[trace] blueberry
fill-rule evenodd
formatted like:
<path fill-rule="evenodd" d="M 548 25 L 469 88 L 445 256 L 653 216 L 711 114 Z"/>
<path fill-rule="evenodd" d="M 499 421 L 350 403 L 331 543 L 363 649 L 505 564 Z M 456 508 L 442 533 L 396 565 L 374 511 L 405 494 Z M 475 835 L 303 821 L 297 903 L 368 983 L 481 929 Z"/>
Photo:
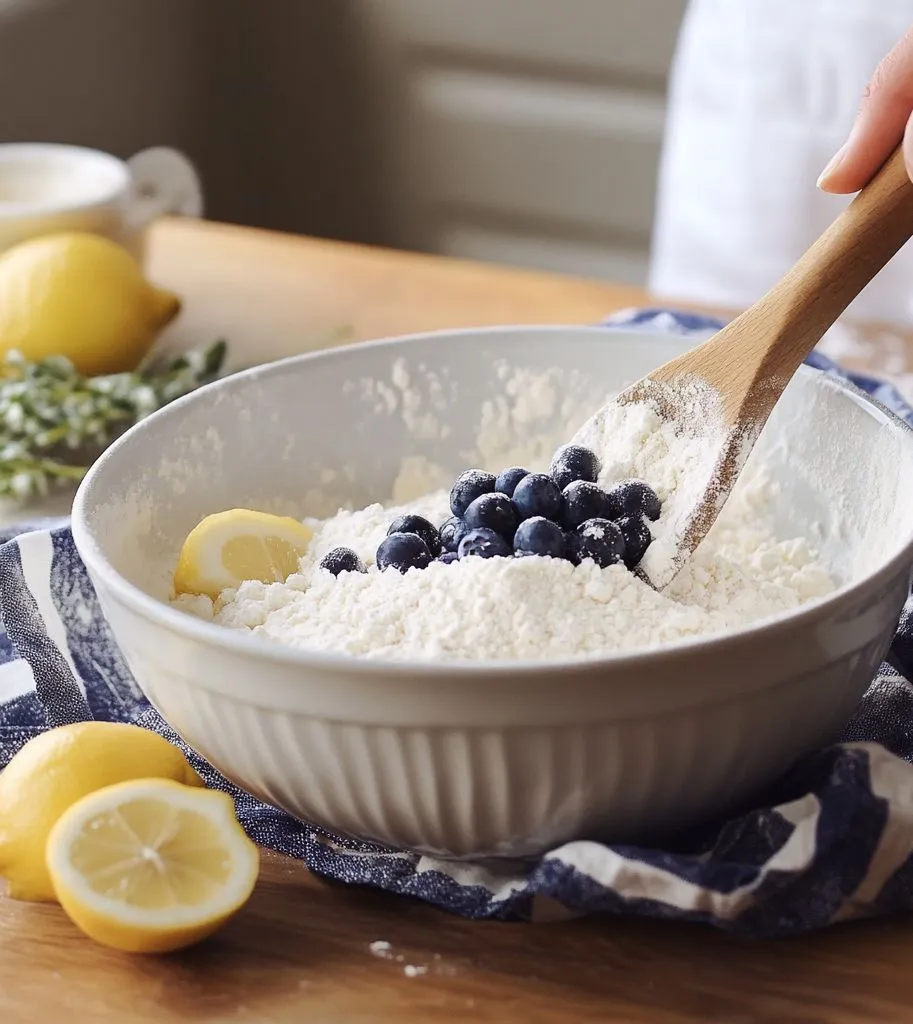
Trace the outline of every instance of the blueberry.
<path fill-rule="evenodd" d="M 559 519 L 562 509 L 562 497 L 559 487 L 549 475 L 534 473 L 528 475 L 517 484 L 512 500 L 520 519 L 523 520 L 538 516 L 555 521 Z"/>
<path fill-rule="evenodd" d="M 494 531 L 485 527 L 472 530 L 460 541 L 458 554 L 460 559 L 470 556 L 476 556 L 484 558 L 501 557 L 509 557 L 513 554 L 511 546 L 504 538 Z"/>
<path fill-rule="evenodd" d="M 437 561 L 446 564 L 450 564 L 457 561 L 459 556 L 455 551 L 444 551 L 437 559 Z"/>
<path fill-rule="evenodd" d="M 474 500 L 466 510 L 465 521 L 470 530 L 485 528 L 492 530 L 508 540 L 512 540 L 519 521 L 517 512 L 510 498 L 503 494 L 495 492 L 482 495 Z"/>
<path fill-rule="evenodd" d="M 441 525 L 439 534 L 443 550 L 453 552 L 457 550 L 460 541 L 463 537 L 468 532 L 469 528 L 463 519 L 453 516 L 448 519 Z"/>
<path fill-rule="evenodd" d="M 381 543 L 377 550 L 376 561 L 378 568 L 382 570 L 393 568 L 403 573 L 412 568 L 422 569 L 428 566 L 432 560 L 430 552 L 424 540 L 415 533 L 394 533 L 387 536 Z"/>
<path fill-rule="evenodd" d="M 319 567 L 337 576 L 342 572 L 358 572 L 363 573 L 367 571 L 365 566 L 354 550 L 344 547 L 336 547 L 327 553 L 319 563 Z"/>
<path fill-rule="evenodd" d="M 642 559 L 652 540 L 652 536 L 646 520 L 639 515 L 624 516 L 617 520 L 617 524 L 625 541 L 625 553 L 624 562 L 629 569 L 633 569 Z"/>
<path fill-rule="evenodd" d="M 625 553 L 625 541 L 620 529 L 616 523 L 606 518 L 593 518 L 580 525 L 576 532 L 576 561 L 591 559 L 602 568 L 623 562 Z"/>
<path fill-rule="evenodd" d="M 579 480 L 595 483 L 598 477 L 600 466 L 599 460 L 593 451 L 581 446 L 571 444 L 561 447 L 554 455 L 549 472 L 561 491 L 572 482 Z"/>
<path fill-rule="evenodd" d="M 450 494 L 450 507 L 454 516 L 462 517 L 470 504 L 477 498 L 483 494 L 489 493 L 495 490 L 496 477 L 490 473 L 475 469 L 464 471 L 456 480 Z"/>
<path fill-rule="evenodd" d="M 529 475 L 529 471 L 521 467 L 511 467 L 501 471 L 501 473 L 496 477 L 494 491 L 506 494 L 509 498 L 513 496 L 517 484 L 525 477 Z"/>
<path fill-rule="evenodd" d="M 388 536 L 394 533 L 410 533 L 418 535 L 424 541 L 433 557 L 440 555 L 442 548 L 441 539 L 438 531 L 433 524 L 423 517 L 412 514 L 407 514 L 397 517 L 391 524 L 388 530 Z"/>
<path fill-rule="evenodd" d="M 563 506 L 561 520 L 563 525 L 569 529 L 575 529 L 587 520 L 595 518 L 610 518 L 610 503 L 607 493 L 592 482 L 577 480 L 569 484 L 562 493 Z"/>
<path fill-rule="evenodd" d="M 517 529 L 514 539 L 514 551 L 519 555 L 534 555 L 561 558 L 567 557 L 567 545 L 564 532 L 555 522 L 540 516 L 536 516 L 523 521 Z"/>
<path fill-rule="evenodd" d="M 610 509 L 610 518 L 617 520 L 624 516 L 633 515 L 641 515 L 652 521 L 658 520 L 661 512 L 661 503 L 655 492 L 643 481 L 631 479 L 621 481 L 613 486 L 608 493 L 611 504 Z"/>

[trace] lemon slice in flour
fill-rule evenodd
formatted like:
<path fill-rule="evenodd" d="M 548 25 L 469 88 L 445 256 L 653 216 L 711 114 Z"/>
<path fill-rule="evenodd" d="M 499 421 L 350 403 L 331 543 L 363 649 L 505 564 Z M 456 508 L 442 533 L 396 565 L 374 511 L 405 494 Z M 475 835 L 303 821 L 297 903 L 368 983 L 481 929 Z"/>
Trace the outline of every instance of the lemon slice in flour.
<path fill-rule="evenodd" d="M 51 830 L 46 849 L 47 865 L 58 900 L 70 919 L 88 936 L 105 945 L 130 952 L 166 952 L 187 946 L 211 935 L 247 901 L 255 885 L 259 869 L 259 852 L 235 818 L 233 800 L 224 793 L 184 786 L 171 780 L 141 779 L 106 787 L 83 798 L 66 811 Z"/>
<path fill-rule="evenodd" d="M 246 509 L 233 509 L 206 517 L 188 536 L 183 545 L 174 577 L 175 594 L 203 594 L 215 599 L 224 589 L 238 587 L 244 580 L 258 580 L 265 583 L 282 582 L 298 570 L 300 558 L 306 551 L 313 534 L 310 529 L 294 519 Z"/>

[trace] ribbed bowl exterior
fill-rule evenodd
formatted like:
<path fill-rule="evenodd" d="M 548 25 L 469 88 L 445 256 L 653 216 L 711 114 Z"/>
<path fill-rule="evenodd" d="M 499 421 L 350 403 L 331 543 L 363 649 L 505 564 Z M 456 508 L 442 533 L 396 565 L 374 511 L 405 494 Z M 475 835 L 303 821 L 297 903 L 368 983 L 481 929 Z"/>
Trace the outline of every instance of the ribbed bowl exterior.
<path fill-rule="evenodd" d="M 283 707 L 282 692 L 267 698 L 251 681 L 263 666 L 207 656 L 211 673 L 200 672 L 195 655 L 110 595 L 103 598 L 111 626 L 143 691 L 178 733 L 228 777 L 264 801 L 329 830 L 427 854 L 457 858 L 530 855 L 580 837 L 619 842 L 648 842 L 728 808 L 780 773 L 801 754 L 835 738 L 877 669 L 890 635 L 890 622 L 906 595 L 906 573 L 898 573 L 894 587 L 882 588 L 883 613 L 869 617 L 872 635 L 831 661 L 797 673 L 786 656 L 778 666 L 775 651 L 787 653 L 794 640 L 785 626 L 747 643 L 733 657 L 752 659 L 752 645 L 767 647 L 767 685 L 745 687 L 746 676 L 733 675 L 703 692 L 680 681 L 683 701 L 663 708 L 632 669 L 616 672 L 606 662 L 560 688 L 561 718 L 548 725 L 542 707 L 493 707 L 489 687 L 466 694 L 462 707 L 434 722 L 405 690 L 392 694 L 386 680 L 377 682 L 377 706 L 337 677 L 273 664 L 270 673 L 281 691 L 281 674 L 301 698 Z M 714 654 L 699 652 L 694 670 L 714 675 Z M 320 694 L 322 706 L 308 711 L 311 694 Z M 668 689 L 668 679 L 656 677 L 657 686 Z"/>

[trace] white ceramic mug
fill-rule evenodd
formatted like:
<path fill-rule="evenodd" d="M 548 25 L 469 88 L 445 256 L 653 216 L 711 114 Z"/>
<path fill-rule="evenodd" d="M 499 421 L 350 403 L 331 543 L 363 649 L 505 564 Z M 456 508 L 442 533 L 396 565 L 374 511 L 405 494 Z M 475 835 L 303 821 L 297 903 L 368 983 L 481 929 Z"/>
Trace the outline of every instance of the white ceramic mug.
<path fill-rule="evenodd" d="M 169 214 L 199 216 L 202 212 L 202 195 L 198 178 L 192 165 L 181 153 L 162 147 L 145 150 L 126 161 L 97 150 L 61 144 L 15 143 L 0 145 L 0 252 L 27 238 L 60 231 L 87 231 L 104 235 L 126 246 L 142 262 L 146 227 L 157 217 Z"/>

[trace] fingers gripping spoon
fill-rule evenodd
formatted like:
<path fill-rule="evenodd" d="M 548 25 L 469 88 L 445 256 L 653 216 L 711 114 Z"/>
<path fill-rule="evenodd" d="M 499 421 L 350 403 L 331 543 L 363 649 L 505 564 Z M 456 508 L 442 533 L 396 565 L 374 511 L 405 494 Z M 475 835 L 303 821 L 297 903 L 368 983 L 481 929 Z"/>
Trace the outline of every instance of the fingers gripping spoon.
<path fill-rule="evenodd" d="M 664 513 L 663 531 L 648 550 L 639 571 L 659 590 L 670 582 L 713 525 L 769 415 L 798 367 L 858 294 L 913 235 L 913 189 L 899 148 L 871 181 L 789 271 L 765 296 L 707 341 L 650 373 L 628 388 L 587 422 L 574 440 L 599 451 L 601 439 L 611 434 L 620 407 L 648 406 L 668 428 L 701 448 L 701 458 L 688 461 L 692 479 L 683 481 Z"/>

